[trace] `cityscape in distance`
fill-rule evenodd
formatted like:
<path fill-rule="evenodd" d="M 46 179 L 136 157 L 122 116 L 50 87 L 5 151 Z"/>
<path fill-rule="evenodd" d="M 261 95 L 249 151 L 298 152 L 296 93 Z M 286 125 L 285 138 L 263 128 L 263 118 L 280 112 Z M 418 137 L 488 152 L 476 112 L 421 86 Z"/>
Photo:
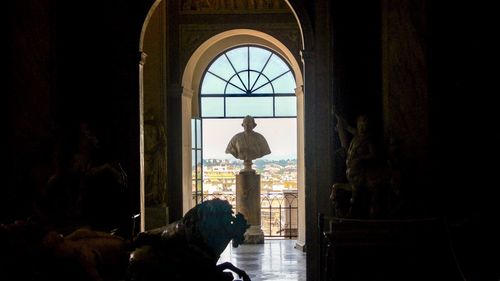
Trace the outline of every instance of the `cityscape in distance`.
<path fill-rule="evenodd" d="M 288 191 L 297 191 L 297 163 L 296 159 L 271 160 L 265 159 L 259 159 L 254 161 L 253 167 L 261 177 L 261 193 L 270 193 Z M 203 194 L 234 194 L 236 190 L 236 184 L 235 177 L 243 167 L 243 161 L 239 160 L 219 159 L 203 159 Z"/>
<path fill-rule="evenodd" d="M 269 238 L 273 237 L 277 237 L 293 238 L 297 236 L 298 222 L 297 163 L 296 159 L 271 160 L 267 159 L 259 159 L 254 161 L 253 167 L 261 177 L 261 226 L 265 236 Z M 243 167 L 243 161 L 239 160 L 219 159 L 203 159 L 203 196 L 204 200 L 218 198 L 229 201 L 234 209 L 236 202 L 236 176 Z"/>

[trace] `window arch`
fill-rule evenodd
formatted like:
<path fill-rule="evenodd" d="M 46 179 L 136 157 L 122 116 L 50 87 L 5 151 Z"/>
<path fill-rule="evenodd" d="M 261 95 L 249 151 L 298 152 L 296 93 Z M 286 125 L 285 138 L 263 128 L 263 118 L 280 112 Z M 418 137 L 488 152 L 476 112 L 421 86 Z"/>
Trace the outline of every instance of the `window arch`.
<path fill-rule="evenodd" d="M 203 75 L 200 90 L 201 118 L 239 118 L 249 115 L 256 117 L 297 117 L 295 92 L 296 84 L 294 75 L 288 63 L 277 53 L 267 48 L 254 45 L 236 46 L 222 53 L 211 62 Z"/>

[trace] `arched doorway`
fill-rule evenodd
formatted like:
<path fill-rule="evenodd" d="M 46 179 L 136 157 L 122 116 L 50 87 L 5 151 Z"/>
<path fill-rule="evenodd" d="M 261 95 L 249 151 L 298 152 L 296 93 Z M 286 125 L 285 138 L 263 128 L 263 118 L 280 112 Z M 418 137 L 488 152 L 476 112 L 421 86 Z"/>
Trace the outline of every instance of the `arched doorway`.
<path fill-rule="evenodd" d="M 304 125 L 303 127 L 304 114 L 303 79 L 301 67 L 289 49 L 281 42 L 268 34 L 259 31 L 247 29 L 235 29 L 218 34 L 201 44 L 192 55 L 188 62 L 183 74 L 182 83 L 182 122 L 183 134 L 182 138 L 183 148 L 183 208 L 185 212 L 192 207 L 192 168 L 191 164 L 192 154 L 191 139 L 192 124 L 191 118 L 199 116 L 199 106 L 200 84 L 207 68 L 212 61 L 223 52 L 236 46 L 249 45 L 261 46 L 266 49 L 271 50 L 286 60 L 293 72 L 296 86 L 294 90 L 296 98 L 297 134 L 297 167 L 298 206 L 299 210 L 298 221 L 299 227 L 297 244 L 305 245 L 305 222 L 304 153 Z"/>

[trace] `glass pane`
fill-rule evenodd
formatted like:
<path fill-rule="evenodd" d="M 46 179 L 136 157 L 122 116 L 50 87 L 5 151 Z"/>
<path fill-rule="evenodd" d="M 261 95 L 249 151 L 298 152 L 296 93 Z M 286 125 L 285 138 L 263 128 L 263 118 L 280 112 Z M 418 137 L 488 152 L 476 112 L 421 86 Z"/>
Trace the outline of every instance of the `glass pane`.
<path fill-rule="evenodd" d="M 261 94 L 272 94 L 276 91 L 273 88 L 271 83 L 267 83 L 269 84 L 264 84 L 264 86 L 258 87 L 256 87 L 256 90 L 252 93 Z"/>
<path fill-rule="evenodd" d="M 229 63 L 229 62 L 226 57 L 227 56 L 222 55 L 213 62 L 208 70 L 223 78 L 227 80 L 233 75 L 234 75 L 234 71 Z"/>
<path fill-rule="evenodd" d="M 237 72 L 248 69 L 248 47 L 241 47 L 230 50 L 226 54 L 230 61 L 233 65 Z"/>
<path fill-rule="evenodd" d="M 192 180 L 192 191 L 194 195 L 196 191 L 196 180 Z"/>
<path fill-rule="evenodd" d="M 203 97 L 201 100 L 201 113 L 202 117 L 223 117 L 224 115 L 224 98 L 217 98 Z"/>
<path fill-rule="evenodd" d="M 276 116 L 296 116 L 296 97 L 277 97 L 275 98 L 276 108 L 276 113 L 275 111 Z"/>
<path fill-rule="evenodd" d="M 196 178 L 195 177 L 194 173 L 196 169 L 196 150 L 194 149 L 192 149 L 192 154 L 191 152 L 192 160 L 191 164 L 192 166 L 192 171 L 193 173 L 192 178 Z"/>
<path fill-rule="evenodd" d="M 264 85 L 270 82 L 270 79 L 263 74 L 261 74 L 259 78 L 257 80 L 255 84 L 252 89 L 252 91 L 259 91 L 263 85 Z"/>
<path fill-rule="evenodd" d="M 208 72 L 204 76 L 201 90 L 201 94 L 223 94 L 227 82 L 219 78 Z"/>
<path fill-rule="evenodd" d="M 270 60 L 268 64 L 264 70 L 263 73 L 271 80 L 289 70 L 289 68 L 287 64 L 279 57 L 275 55 L 273 55 Z"/>
<path fill-rule="evenodd" d="M 253 89 L 257 88 L 256 85 L 257 87 L 256 81 L 259 76 L 260 79 L 259 74 L 259 72 L 252 71 L 251 73 L 250 71 L 250 89 L 255 88 Z M 261 83 L 262 85 L 262 82 Z"/>
<path fill-rule="evenodd" d="M 197 186 L 196 184 L 197 192 L 197 193 L 201 195 L 202 193 L 202 182 L 201 180 L 197 180 Z"/>
<path fill-rule="evenodd" d="M 243 117 L 247 115 L 256 116 L 273 116 L 273 108 L 272 97 L 236 97 L 230 98 L 226 98 L 227 112 L 227 116 L 232 117 Z"/>
<path fill-rule="evenodd" d="M 198 149 L 197 152 L 197 157 L 196 162 L 197 166 L 201 167 L 202 160 L 201 156 L 202 158 L 202 153 L 201 149 Z"/>
<path fill-rule="evenodd" d="M 250 69 L 255 70 L 259 72 L 261 72 L 265 64 L 268 59 L 272 54 L 271 52 L 265 49 L 256 47 L 250 47 Z"/>
<path fill-rule="evenodd" d="M 196 144 L 196 148 L 201 148 L 202 146 L 202 135 L 201 120 L 199 119 L 196 120 L 197 128 L 196 126 L 197 134 L 196 139 L 197 143 Z"/>
<path fill-rule="evenodd" d="M 236 75 L 232 77 L 231 81 L 229 82 L 233 84 L 228 84 L 226 90 L 225 94 L 245 94 L 245 87 L 242 83 L 242 80 Z"/>
<path fill-rule="evenodd" d="M 196 147 L 195 141 L 196 135 L 196 119 L 191 119 L 191 130 L 192 128 L 191 135 L 192 139 L 191 143 L 191 147 L 194 148 Z"/>
<path fill-rule="evenodd" d="M 294 94 L 295 92 L 296 85 L 294 77 L 292 73 L 290 72 L 289 72 L 277 79 L 272 82 L 276 94 L 283 93 Z"/>
<path fill-rule="evenodd" d="M 252 85 L 249 86 L 249 78 L 248 71 L 242 71 L 244 72 L 240 72 L 239 75 L 243 82 L 245 86 L 244 90 L 245 89 L 250 89 L 248 88 Z"/>

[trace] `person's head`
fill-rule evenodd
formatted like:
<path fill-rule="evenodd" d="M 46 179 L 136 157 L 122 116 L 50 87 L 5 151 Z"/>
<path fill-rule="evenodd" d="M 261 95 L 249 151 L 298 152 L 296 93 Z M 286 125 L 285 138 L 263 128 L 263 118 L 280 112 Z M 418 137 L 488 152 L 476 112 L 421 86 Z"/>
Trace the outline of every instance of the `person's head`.
<path fill-rule="evenodd" d="M 255 124 L 254 118 L 248 115 L 243 119 L 242 126 L 243 126 L 245 131 L 247 132 L 252 131 L 256 126 L 256 122 Z"/>

